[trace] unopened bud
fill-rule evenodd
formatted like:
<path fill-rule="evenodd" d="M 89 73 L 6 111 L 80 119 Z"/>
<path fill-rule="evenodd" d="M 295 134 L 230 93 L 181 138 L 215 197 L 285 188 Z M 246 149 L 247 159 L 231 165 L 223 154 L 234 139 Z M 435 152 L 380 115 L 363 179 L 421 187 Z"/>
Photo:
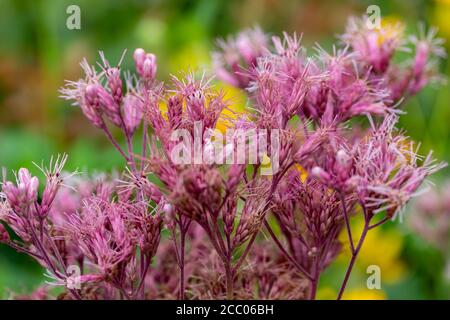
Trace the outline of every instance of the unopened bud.
<path fill-rule="evenodd" d="M 143 104 L 141 100 L 137 97 L 133 95 L 128 94 L 124 99 L 123 111 L 124 115 L 124 122 L 127 129 L 132 134 L 140 124 L 143 117 Z"/>
<path fill-rule="evenodd" d="M 172 215 L 174 211 L 174 208 L 172 204 L 166 203 L 163 207 L 163 211 L 168 215 Z"/>
<path fill-rule="evenodd" d="M 120 77 L 120 70 L 117 68 L 111 68 L 107 70 L 108 85 L 111 91 L 112 96 L 116 103 L 120 103 L 122 98 L 122 81 Z"/>
<path fill-rule="evenodd" d="M 205 108 L 205 96 L 202 90 L 195 90 L 186 97 L 186 102 L 189 116 L 190 116 L 193 121 L 198 121 L 203 119 L 204 118 Z"/>
<path fill-rule="evenodd" d="M 98 93 L 98 89 L 99 85 L 97 84 L 90 84 L 86 86 L 85 93 L 85 99 L 87 104 L 92 107 L 98 107 L 100 103 L 99 100 Z"/>
<path fill-rule="evenodd" d="M 140 76 L 146 80 L 152 80 L 155 78 L 157 69 L 156 56 L 150 53 L 146 53 L 143 49 L 139 48 L 135 50 L 133 57 L 135 62 L 136 69 Z"/>
<path fill-rule="evenodd" d="M 311 174 L 322 182 L 325 183 L 327 183 L 330 179 L 330 175 L 321 168 L 316 166 L 311 170 Z"/>
<path fill-rule="evenodd" d="M 177 128 L 181 124 L 182 120 L 183 105 L 182 100 L 179 95 L 174 95 L 169 98 L 168 103 L 168 116 L 171 128 L 173 129 Z"/>
<path fill-rule="evenodd" d="M 350 160 L 350 159 L 349 155 L 343 150 L 341 149 L 337 152 L 336 156 L 336 160 L 339 165 L 343 168 L 347 167 L 348 164 Z"/>
<path fill-rule="evenodd" d="M 136 64 L 137 65 L 142 63 L 145 58 L 145 53 L 144 49 L 140 48 L 136 48 L 134 52 L 133 57 Z"/>
<path fill-rule="evenodd" d="M 28 201 L 33 201 L 37 199 L 38 188 L 39 184 L 37 177 L 32 177 L 29 171 L 25 168 L 21 168 L 18 173 L 19 187 L 20 190 Z"/>

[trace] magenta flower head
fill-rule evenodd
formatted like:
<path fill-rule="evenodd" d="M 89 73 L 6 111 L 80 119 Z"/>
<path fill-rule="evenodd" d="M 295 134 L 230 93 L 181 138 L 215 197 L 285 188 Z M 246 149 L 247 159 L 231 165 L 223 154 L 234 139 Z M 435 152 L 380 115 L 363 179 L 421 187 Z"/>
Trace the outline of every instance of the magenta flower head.
<path fill-rule="evenodd" d="M 251 81 L 248 90 L 254 101 L 255 108 L 259 111 L 258 116 L 260 117 L 259 122 L 260 126 L 284 129 L 288 121 L 294 116 L 302 113 L 302 109 L 307 95 L 312 84 L 320 78 L 320 76 L 311 77 L 310 73 L 309 62 L 305 55 L 305 51 L 301 44 L 301 38 L 284 34 L 284 38 L 273 37 L 272 41 L 275 47 L 275 52 L 269 55 L 262 56 L 257 60 L 257 64 L 251 76 Z"/>
<path fill-rule="evenodd" d="M 390 105 L 396 105 L 400 99 L 414 95 L 431 81 L 440 79 L 436 67 L 436 62 L 441 58 L 446 56 L 445 51 L 442 47 L 443 40 L 436 37 L 436 29 L 430 29 L 427 34 L 422 25 L 419 31 L 419 36 L 411 36 L 407 39 L 404 35 L 404 26 L 400 23 L 385 23 L 380 28 L 371 26 L 367 17 L 350 19 L 345 34 L 340 37 L 351 49 L 357 61 L 361 62 L 365 69 L 369 71 L 369 80 L 384 79 L 385 89 L 389 91 Z M 402 65 L 394 63 L 394 56 L 397 51 L 408 51 L 415 52 L 415 56 Z"/>
<path fill-rule="evenodd" d="M 340 149 L 326 157 L 324 164 L 325 169 L 318 166 L 313 167 L 310 173 L 324 184 L 341 192 L 346 192 L 351 191 L 354 187 L 353 175 L 355 171 L 354 166 L 354 161 L 351 153 L 342 146 Z"/>
<path fill-rule="evenodd" d="M 120 73 L 120 65 L 126 52 L 125 50 L 119 62 L 117 67 L 111 67 L 103 52 L 99 53 L 103 64 L 102 68 L 104 72 L 112 98 L 116 102 L 116 106 L 120 104 L 123 94 L 122 86 L 123 84 Z"/>
<path fill-rule="evenodd" d="M 314 62 L 315 66 L 310 67 L 316 76 L 322 74 L 322 80 L 315 82 L 307 96 L 304 113 L 315 120 L 320 119 L 320 123 L 328 125 L 340 123 L 356 116 L 369 114 L 380 115 L 384 115 L 390 111 L 388 105 L 389 101 L 389 91 L 383 86 L 383 82 L 378 79 L 372 79 L 370 73 L 366 71 L 357 59 L 357 54 L 350 52 L 347 47 L 339 50 L 334 50 L 333 54 L 329 54 L 322 49 L 318 47 L 318 61 Z"/>
<path fill-rule="evenodd" d="M 120 103 L 122 98 L 122 80 L 120 76 L 120 69 L 116 67 L 108 69 L 106 74 L 108 82 L 109 87 L 111 91 L 111 93 L 116 103 Z"/>
<path fill-rule="evenodd" d="M 201 208 L 205 208 L 207 211 L 215 214 L 220 205 L 221 196 L 223 185 L 219 172 L 215 169 L 209 169 L 203 166 L 201 167 L 188 169 L 183 172 L 177 185 L 171 196 L 171 197 L 177 205 L 177 208 L 183 212 L 186 215 L 197 221 L 201 224 L 204 224 L 207 220 L 207 216 L 203 214 Z"/>
<path fill-rule="evenodd" d="M 18 187 L 25 195 L 25 197 L 33 201 L 36 200 L 37 196 L 38 189 L 39 183 L 37 177 L 32 177 L 29 171 L 25 168 L 21 168 L 18 173 Z"/>
<path fill-rule="evenodd" d="M 48 167 L 41 166 L 40 170 L 41 169 L 44 174 L 46 178 L 46 184 L 42 196 L 41 202 L 38 208 L 38 214 L 42 217 L 47 215 L 56 196 L 59 189 L 63 182 L 63 178 L 62 171 L 68 158 L 67 154 L 63 154 L 62 156 L 58 155 L 55 160 L 52 156 L 50 163 Z"/>
<path fill-rule="evenodd" d="M 169 97 L 168 106 L 168 114 L 169 122 L 167 126 L 174 128 L 181 125 L 185 129 L 189 130 L 194 137 L 194 126 L 201 124 L 201 135 L 209 129 L 214 129 L 221 115 L 222 111 L 228 107 L 229 103 L 225 98 L 223 92 L 214 90 L 210 84 L 212 78 L 205 79 L 204 73 L 200 79 L 196 79 L 195 74 L 191 73 L 179 78 L 172 76 L 173 88 L 174 95 Z"/>
<path fill-rule="evenodd" d="M 235 42 L 235 46 L 242 58 L 244 62 L 248 65 L 252 65 L 256 63 L 257 58 L 264 54 L 267 46 L 267 38 L 260 28 L 256 27 L 253 29 L 247 30 L 242 32 L 237 35 Z"/>
<path fill-rule="evenodd" d="M 423 193 L 427 189 L 421 190 L 418 188 L 425 182 L 427 177 L 447 166 L 447 163 L 437 163 L 432 157 L 431 151 L 426 157 L 420 165 L 417 161 L 418 157 L 415 153 L 409 155 L 413 158 L 409 162 L 405 163 L 403 167 L 397 168 L 393 168 L 392 177 L 384 183 L 375 183 L 367 187 L 371 194 L 367 199 L 367 207 L 371 208 L 375 214 L 386 210 L 387 216 L 394 218 L 400 215 L 400 219 L 402 219 L 401 215 L 407 203 L 413 198 Z"/>
<path fill-rule="evenodd" d="M 77 245 L 90 262 L 94 264 L 105 277 L 110 277 L 109 280 L 113 280 L 115 267 L 116 269 L 121 262 L 127 262 L 132 256 L 133 244 L 130 236 L 127 232 L 125 221 L 122 215 L 126 213 L 120 207 L 115 204 L 109 204 L 99 200 L 92 199 L 90 203 L 86 202 L 81 212 L 72 215 L 68 217 L 68 223 L 66 227 L 68 234 Z"/>
<path fill-rule="evenodd" d="M 32 177 L 29 171 L 25 168 L 21 168 L 16 176 L 16 185 L 12 182 L 8 181 L 3 183 L 3 193 L 5 194 L 6 198 L 10 205 L 13 210 L 19 212 L 33 203 L 37 200 L 38 191 L 39 183 L 37 177 Z"/>
<path fill-rule="evenodd" d="M 238 34 L 236 38 L 230 38 L 227 40 L 219 40 L 218 43 L 219 50 L 213 54 L 213 62 L 216 74 L 218 78 L 234 86 L 242 88 L 246 88 L 249 83 L 251 73 L 252 74 L 258 58 L 268 53 L 267 47 L 268 43 L 268 37 L 258 28 L 246 30 Z"/>
<path fill-rule="evenodd" d="M 133 56 L 135 64 L 136 69 L 138 73 L 143 79 L 148 80 L 154 80 L 157 71 L 156 56 L 150 53 L 146 53 L 142 48 L 137 48 L 134 52 Z"/>
<path fill-rule="evenodd" d="M 120 107 L 118 103 L 117 103 L 112 95 L 106 88 L 99 84 L 94 84 L 90 86 L 92 87 L 88 87 L 89 91 L 89 95 L 92 97 L 93 101 L 97 102 L 101 109 L 112 123 L 119 127 L 122 125 L 120 113 Z"/>
<path fill-rule="evenodd" d="M 98 81 L 100 77 L 93 66 L 90 66 L 85 58 L 80 64 L 85 74 L 85 79 L 81 79 L 77 81 L 66 81 L 66 86 L 60 89 L 61 97 L 74 102 L 72 104 L 81 108 L 84 114 L 92 124 L 98 128 L 104 127 L 104 122 L 102 118 L 102 109 L 100 105 L 100 100 L 98 92 L 99 91 L 98 87 L 99 87 Z"/>
<path fill-rule="evenodd" d="M 342 40 L 351 46 L 354 51 L 358 54 L 359 59 L 364 61 L 378 73 L 384 73 L 390 65 L 391 58 L 402 43 L 402 33 L 403 29 L 400 23 L 393 25 L 383 26 L 379 28 L 370 26 L 366 17 L 362 18 L 351 18 L 347 24 L 346 33 L 340 37 Z"/>
<path fill-rule="evenodd" d="M 388 217 L 395 217 L 402 212 L 405 206 L 410 199 L 420 194 L 418 189 L 426 179 L 432 174 L 447 166 L 448 164 L 436 162 L 432 157 L 431 152 L 424 158 L 418 154 L 412 142 L 407 143 L 408 137 L 396 131 L 395 125 L 398 119 L 394 114 L 384 119 L 380 126 L 373 126 L 368 136 L 360 142 L 355 151 L 355 176 L 354 182 L 358 181 L 358 193 L 361 200 L 372 213 L 386 212 Z"/>

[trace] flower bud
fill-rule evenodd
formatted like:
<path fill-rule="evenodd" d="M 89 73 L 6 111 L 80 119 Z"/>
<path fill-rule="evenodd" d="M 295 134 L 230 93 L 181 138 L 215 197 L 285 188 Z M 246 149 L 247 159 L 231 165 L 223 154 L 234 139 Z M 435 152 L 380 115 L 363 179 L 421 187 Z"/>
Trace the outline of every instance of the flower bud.
<path fill-rule="evenodd" d="M 345 151 L 341 149 L 337 152 L 335 159 L 335 173 L 339 181 L 342 182 L 349 178 L 349 176 L 351 172 L 352 160 L 351 158 L 346 151 Z"/>
<path fill-rule="evenodd" d="M 27 184 L 31 179 L 31 175 L 27 168 L 20 168 L 18 172 L 18 179 L 20 182 L 21 183 Z"/>
<path fill-rule="evenodd" d="M 82 104 L 81 107 L 82 110 L 87 119 L 92 123 L 95 127 L 100 128 L 102 127 L 104 123 L 102 118 L 98 112 L 92 107 L 86 104 Z"/>
<path fill-rule="evenodd" d="M 97 84 L 90 84 L 86 86 L 84 96 L 84 102 L 80 106 L 85 116 L 89 119 L 93 125 L 100 129 L 103 125 L 103 120 L 100 114 L 99 105 L 100 107 L 100 101 L 98 95 L 98 89 Z"/>
<path fill-rule="evenodd" d="M 192 121 L 199 121 L 203 119 L 204 118 L 205 110 L 205 105 L 206 101 L 205 96 L 202 90 L 198 89 L 196 89 L 186 97 L 186 104 L 189 116 L 190 117 Z"/>
<path fill-rule="evenodd" d="M 97 91 L 97 96 L 99 100 L 100 105 L 105 108 L 106 111 L 112 113 L 118 113 L 119 109 L 119 106 L 112 96 L 104 87 L 99 85 L 96 89 Z"/>
<path fill-rule="evenodd" d="M 144 49 L 140 48 L 136 48 L 138 49 L 135 49 L 133 56 L 136 66 L 141 65 L 145 58 L 145 53 Z"/>
<path fill-rule="evenodd" d="M 9 204 L 13 210 L 19 212 L 23 207 L 27 206 L 33 202 L 37 200 L 39 182 L 36 177 L 32 177 L 28 170 L 22 167 L 17 174 L 17 185 L 9 181 L 5 182 L 3 185 L 3 191 Z"/>
<path fill-rule="evenodd" d="M 338 164 L 341 168 L 346 168 L 348 165 L 350 161 L 350 157 L 349 156 L 344 150 L 340 149 L 337 153 L 336 156 L 336 160 Z"/>
<path fill-rule="evenodd" d="M 182 100 L 179 95 L 174 95 L 169 98 L 168 103 L 168 116 L 170 125 L 172 129 L 174 129 L 178 128 L 182 121 L 182 119 L 183 105 Z"/>
<path fill-rule="evenodd" d="M 96 84 L 88 84 L 85 89 L 85 99 L 87 104 L 92 107 L 97 107 L 101 104 L 100 103 L 98 95 L 98 92 L 100 85 Z"/>
<path fill-rule="evenodd" d="M 163 217 L 164 222 L 168 229 L 173 230 L 176 228 L 176 223 L 175 210 L 173 205 L 169 203 L 165 203 L 163 206 L 162 211 L 165 213 Z"/>
<path fill-rule="evenodd" d="M 104 89 L 100 91 L 100 97 L 101 105 L 104 107 L 105 113 L 109 120 L 115 125 L 119 127 L 122 127 L 122 122 L 120 114 L 120 110 L 119 105 L 107 91 L 103 88 L 101 89 Z"/>
<path fill-rule="evenodd" d="M 18 173 L 18 178 L 19 188 L 23 193 L 25 198 L 29 201 L 31 202 L 36 200 L 37 198 L 39 182 L 37 178 L 38 177 L 32 177 L 27 168 L 21 168 Z"/>
<path fill-rule="evenodd" d="M 321 168 L 317 166 L 311 170 L 311 172 L 312 176 L 316 177 L 318 179 L 323 183 L 327 184 L 330 180 L 331 179 L 330 175 Z"/>
<path fill-rule="evenodd" d="M 174 211 L 174 208 L 172 204 L 168 203 L 165 203 L 163 207 L 163 211 L 168 215 L 173 215 Z"/>
<path fill-rule="evenodd" d="M 12 182 L 8 181 L 3 184 L 2 192 L 3 191 L 10 206 L 14 209 L 18 208 L 20 205 L 20 195 L 19 190 Z"/>
<path fill-rule="evenodd" d="M 135 62 L 136 69 L 139 74 L 143 79 L 148 80 L 152 80 L 155 78 L 157 69 L 156 56 L 150 53 L 146 53 L 143 49 L 139 48 L 135 50 L 133 57 Z"/>
<path fill-rule="evenodd" d="M 152 54 L 147 54 L 144 61 L 143 68 L 143 74 L 144 78 L 147 78 L 152 79 L 155 77 L 157 68 L 156 61 L 156 56 Z"/>
<path fill-rule="evenodd" d="M 143 117 L 143 103 L 139 98 L 134 95 L 128 94 L 124 99 L 123 112 L 124 118 L 124 122 L 127 129 L 130 133 L 134 132 L 140 124 Z"/>
<path fill-rule="evenodd" d="M 116 103 L 120 104 L 122 97 L 122 81 L 120 77 L 120 72 L 119 68 L 109 68 L 107 72 L 108 85 L 111 91 L 111 94 Z"/>

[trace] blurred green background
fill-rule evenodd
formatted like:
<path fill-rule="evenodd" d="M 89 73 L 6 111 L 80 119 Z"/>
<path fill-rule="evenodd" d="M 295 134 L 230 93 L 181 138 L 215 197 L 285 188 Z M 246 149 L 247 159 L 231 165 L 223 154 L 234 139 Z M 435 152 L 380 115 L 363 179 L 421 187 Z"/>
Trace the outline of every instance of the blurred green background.
<path fill-rule="evenodd" d="M 363 14 L 369 4 L 379 4 L 382 16 L 400 20 L 406 25 L 408 31 L 416 31 L 420 21 L 439 27 L 441 37 L 450 40 L 450 0 L 368 1 L 216 0 L 195 1 L 181 0 L 168 1 L 160 0 L 0 0 L 0 166 L 15 170 L 23 166 L 32 166 L 32 161 L 48 160 L 51 154 L 66 152 L 70 155 L 68 169 L 78 168 L 85 171 L 110 170 L 121 165 L 123 161 L 110 146 L 102 134 L 90 125 L 79 110 L 58 98 L 58 88 L 63 85 L 65 79 L 77 79 L 82 75 L 78 64 L 84 56 L 91 62 L 98 59 L 97 51 L 102 49 L 113 64 L 119 59 L 124 49 L 129 48 L 123 68 L 132 67 L 131 52 L 138 46 L 158 55 L 158 80 L 166 80 L 169 74 L 190 68 L 210 68 L 210 52 L 214 47 L 215 39 L 258 24 L 266 32 L 277 34 L 283 31 L 303 33 L 305 44 L 309 47 L 318 41 L 326 48 L 330 48 L 336 34 L 342 33 L 348 16 Z M 374 233 L 363 248 L 359 266 L 351 279 L 348 298 L 374 298 L 449 299 L 449 293 L 443 277 L 445 261 L 443 255 L 419 237 L 411 233 L 407 227 L 396 222 Z M 423 142 L 423 150 L 433 149 L 439 159 L 450 161 L 450 130 L 449 85 L 430 87 L 407 103 L 407 115 L 402 117 L 401 124 L 414 139 Z M 28 293 L 43 281 L 42 270 L 28 258 L 0 245 L 0 297 L 7 298 L 11 292 Z M 326 273 L 321 280 L 319 298 L 335 298 L 346 258 L 344 254 Z M 382 291 L 365 290 L 366 267 L 371 264 L 379 264 L 382 271 Z M 66 25 L 66 8 L 73 3 L 81 8 L 81 30 L 67 30 Z M 442 74 L 450 75 L 450 64 L 446 60 L 441 67 Z M 442 180 L 450 173 L 444 170 L 436 180 Z"/>

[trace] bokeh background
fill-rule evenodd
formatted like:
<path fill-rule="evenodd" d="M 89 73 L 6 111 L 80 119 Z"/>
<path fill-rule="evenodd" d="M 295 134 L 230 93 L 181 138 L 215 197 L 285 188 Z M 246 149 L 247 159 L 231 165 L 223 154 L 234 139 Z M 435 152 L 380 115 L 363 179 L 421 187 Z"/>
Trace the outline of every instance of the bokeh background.
<path fill-rule="evenodd" d="M 373 1 L 263 0 L 208 0 L 202 1 L 168 0 L 0 0 L 0 166 L 14 171 L 23 166 L 31 167 L 33 161 L 49 160 L 50 155 L 65 152 L 71 155 L 67 169 L 79 169 L 91 172 L 102 170 L 110 171 L 122 164 L 122 160 L 98 131 L 85 120 L 80 111 L 58 98 L 58 88 L 62 86 L 65 79 L 78 79 L 81 75 L 78 63 L 85 56 L 91 62 L 98 59 L 97 50 L 103 50 L 112 63 L 118 61 L 124 49 L 129 48 L 122 68 L 132 67 L 131 51 L 139 46 L 158 55 L 158 80 L 166 80 L 169 74 L 182 70 L 201 68 L 210 69 L 210 53 L 217 37 L 224 37 L 243 28 L 259 25 L 266 32 L 277 35 L 283 31 L 303 33 L 305 43 L 309 48 L 316 42 L 329 49 L 337 34 L 343 32 L 348 15 L 362 15 L 369 4 L 379 4 L 383 18 L 400 20 L 408 31 L 416 32 L 419 22 L 439 27 L 439 36 L 447 39 L 447 50 L 450 49 L 450 0 Z M 356 269 L 350 280 L 347 298 L 392 299 L 450 299 L 450 275 L 446 276 L 445 267 L 449 265 L 450 253 L 436 247 L 411 231 L 407 224 L 395 222 L 373 232 L 364 246 Z M 402 117 L 401 124 L 413 139 L 423 142 L 423 150 L 434 149 L 436 157 L 450 162 L 450 92 L 448 83 L 440 86 L 430 87 L 406 103 L 407 114 Z M 29 293 L 44 281 L 43 270 L 28 258 L 0 244 L 0 298 L 9 298 L 12 292 Z M 348 259 L 344 252 L 322 277 L 318 297 L 324 299 L 335 298 L 338 285 L 342 280 L 345 263 Z M 382 290 L 367 290 L 366 285 L 366 267 L 374 264 L 381 267 Z M 66 8 L 73 3 L 81 8 L 81 30 L 67 30 L 66 25 Z M 447 168 L 435 178 L 438 188 L 450 174 Z M 450 75 L 450 64 L 447 60 L 441 66 L 441 73 Z M 230 94 L 240 96 L 239 92 L 233 89 Z M 410 209 L 407 215 L 414 215 L 414 209 Z"/>

